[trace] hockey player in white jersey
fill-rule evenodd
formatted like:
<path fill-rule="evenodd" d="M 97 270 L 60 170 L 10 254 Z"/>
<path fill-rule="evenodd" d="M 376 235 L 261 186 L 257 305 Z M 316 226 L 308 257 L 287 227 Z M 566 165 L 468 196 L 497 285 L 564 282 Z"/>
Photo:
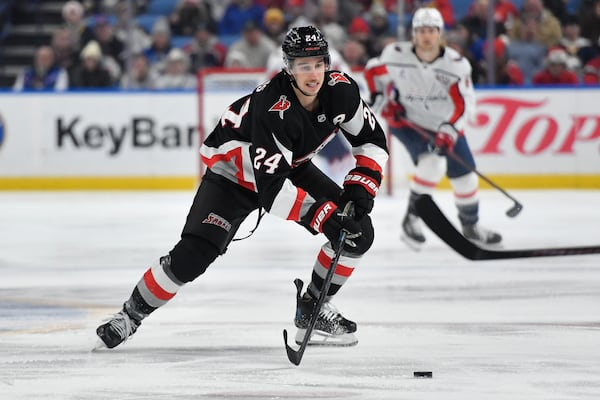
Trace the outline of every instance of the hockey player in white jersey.
<path fill-rule="evenodd" d="M 369 60 L 365 71 L 365 75 L 371 96 L 372 108 L 386 117 L 392 133 L 404 144 L 416 168 L 414 176 L 410 183 L 410 192 L 408 208 L 402 223 L 402 237 L 411 248 L 418 250 L 425 241 L 419 216 L 415 207 L 415 201 L 419 194 L 431 194 L 444 175 L 448 176 L 452 187 L 464 236 L 471 240 L 488 245 L 501 243 L 502 235 L 479 226 L 478 178 L 476 174 L 445 154 L 450 150 L 475 169 L 474 159 L 464 134 L 467 118 L 474 113 L 475 99 L 471 78 L 471 67 L 468 61 L 454 50 L 442 44 L 444 22 L 439 11 L 433 8 L 420 8 L 415 13 L 412 20 L 413 41 L 392 43 L 386 46 L 379 57 Z"/>

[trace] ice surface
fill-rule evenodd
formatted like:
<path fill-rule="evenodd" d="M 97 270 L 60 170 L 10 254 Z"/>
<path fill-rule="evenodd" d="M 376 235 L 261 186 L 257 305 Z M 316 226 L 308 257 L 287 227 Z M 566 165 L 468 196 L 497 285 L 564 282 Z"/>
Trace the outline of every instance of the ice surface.
<path fill-rule="evenodd" d="M 0 399 L 377 399 L 557 399 L 600 399 L 600 255 L 475 262 L 464 260 L 427 231 L 428 242 L 421 253 L 411 252 L 399 239 L 399 227 L 406 205 L 406 192 L 399 191 L 395 197 L 378 197 L 373 217 L 376 229 L 375 244 L 334 302 L 348 318 L 358 321 L 358 346 L 347 348 L 309 347 L 299 368 L 287 361 L 282 336 L 284 327 L 293 333 L 294 278 L 308 279 L 322 237 L 312 237 L 297 225 L 267 215 L 252 238 L 236 243 L 201 277 L 187 286 L 168 304 L 145 321 L 132 340 L 115 349 L 92 353 L 95 328 L 104 318 L 117 311 L 147 267 L 175 244 L 194 194 L 188 192 L 0 192 Z M 515 220 L 503 215 L 512 203 L 496 191 L 482 191 L 482 223 L 499 231 L 505 236 L 505 248 L 600 245 L 600 191 L 510 191 L 525 207 Z M 456 220 L 450 192 L 439 191 L 435 198 L 447 215 Z M 433 370 L 433 379 L 414 379 L 414 370 Z M 251 215 L 238 234 L 245 234 L 253 227 L 257 217 Z"/>

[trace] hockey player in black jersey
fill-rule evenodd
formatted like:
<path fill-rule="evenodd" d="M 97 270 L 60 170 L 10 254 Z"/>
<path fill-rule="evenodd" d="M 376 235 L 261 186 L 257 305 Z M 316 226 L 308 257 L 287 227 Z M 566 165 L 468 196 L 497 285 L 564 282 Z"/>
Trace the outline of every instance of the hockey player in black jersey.
<path fill-rule="evenodd" d="M 311 282 L 302 296 L 299 289 L 295 323 L 298 329 L 296 341 L 301 342 L 334 253 L 333 245 L 342 229 L 347 232 L 347 239 L 327 295 L 328 300 L 321 309 L 311 341 L 335 345 L 356 344 L 356 324 L 344 318 L 329 301 L 347 280 L 373 242 L 374 235 L 370 214 L 382 177 L 382 168 L 388 157 L 385 135 L 370 109 L 360 98 L 358 86 L 350 76 L 338 71 L 329 71 L 328 44 L 318 29 L 309 26 L 290 29 L 283 43 L 285 69 L 249 94 L 230 105 L 201 148 L 201 157 L 207 168 L 188 215 L 180 240 L 171 251 L 146 271 L 123 306 L 122 310 L 96 329 L 102 345 L 112 348 L 123 342 L 137 330 L 145 317 L 168 302 L 184 284 L 199 277 L 213 261 L 226 250 L 241 223 L 253 210 L 263 209 L 272 214 L 301 224 L 314 234 L 323 233 L 328 240 L 319 251 L 312 271 Z M 340 129 L 350 143 L 357 164 L 347 175 L 342 189 L 310 161 Z M 349 217 L 341 211 L 351 202 L 355 216 Z"/>

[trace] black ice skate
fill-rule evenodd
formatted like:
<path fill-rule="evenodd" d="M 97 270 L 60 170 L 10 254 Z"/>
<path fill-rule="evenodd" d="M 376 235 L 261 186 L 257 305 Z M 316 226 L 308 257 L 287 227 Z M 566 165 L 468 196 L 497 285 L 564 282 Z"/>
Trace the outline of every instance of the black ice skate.
<path fill-rule="evenodd" d="M 112 317 L 105 324 L 101 325 L 97 328 L 96 332 L 100 340 L 96 348 L 97 349 L 104 347 L 111 349 L 128 340 L 128 338 L 136 332 L 137 328 L 141 325 L 141 321 L 138 321 L 133 318 L 123 309 Z"/>
<path fill-rule="evenodd" d="M 321 309 L 310 339 L 308 345 L 343 346 L 351 346 L 357 344 L 358 341 L 354 334 L 357 329 L 356 323 L 345 318 L 341 314 L 334 305 L 327 301 L 323 305 Z M 295 339 L 296 343 L 300 345 L 303 340 L 313 312 L 317 299 L 312 298 L 307 292 L 302 297 L 298 297 L 295 321 L 295 325 L 298 329 Z"/>
<path fill-rule="evenodd" d="M 463 225 L 462 228 L 463 235 L 468 239 L 475 243 L 482 245 L 495 246 L 499 246 L 502 240 L 502 236 L 498 233 L 484 228 L 476 224 L 474 225 Z"/>
<path fill-rule="evenodd" d="M 401 234 L 401 238 L 412 250 L 419 251 L 425 242 L 426 240 L 421 227 L 422 223 L 421 219 L 417 216 L 411 213 L 407 213 L 402 223 L 402 227 L 403 233 Z"/>

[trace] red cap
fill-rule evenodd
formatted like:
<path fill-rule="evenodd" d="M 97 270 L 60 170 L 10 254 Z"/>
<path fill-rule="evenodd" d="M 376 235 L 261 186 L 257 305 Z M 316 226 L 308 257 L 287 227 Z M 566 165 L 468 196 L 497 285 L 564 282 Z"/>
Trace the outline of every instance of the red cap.
<path fill-rule="evenodd" d="M 369 33 L 369 26 L 368 24 L 363 18 L 359 17 L 354 17 L 354 18 L 351 23 L 348 30 L 350 34 L 357 33 Z"/>

